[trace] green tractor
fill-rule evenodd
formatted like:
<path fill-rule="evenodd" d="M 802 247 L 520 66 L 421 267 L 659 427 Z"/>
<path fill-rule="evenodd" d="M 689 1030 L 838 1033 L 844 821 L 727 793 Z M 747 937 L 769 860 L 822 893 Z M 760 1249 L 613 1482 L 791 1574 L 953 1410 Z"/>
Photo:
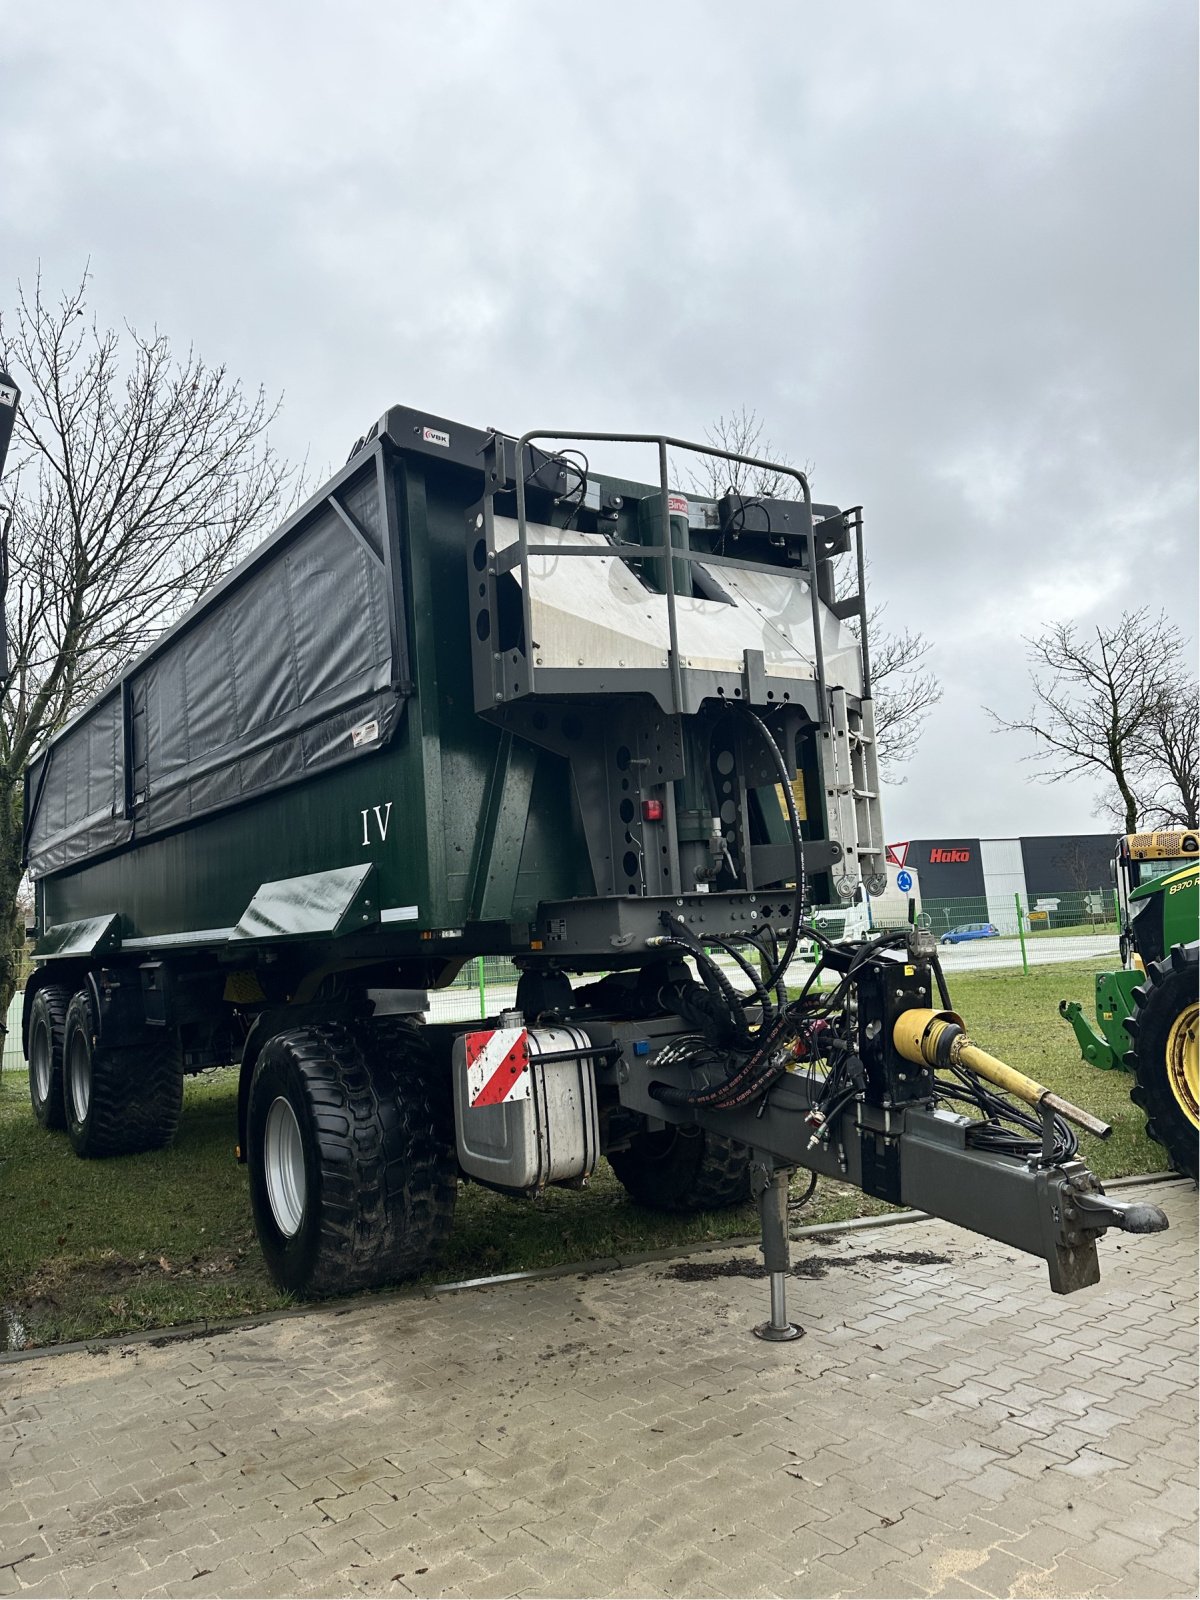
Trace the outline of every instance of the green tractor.
<path fill-rule="evenodd" d="M 1200 866 L 1200 832 L 1191 831 L 1130 834 L 1120 839 L 1114 864 L 1119 912 L 1121 969 L 1096 974 L 1096 1017 L 1099 1031 L 1088 1022 L 1078 1001 L 1060 1001 L 1060 1013 L 1074 1030 L 1085 1059 L 1101 1069 L 1127 1069 L 1133 1074 L 1132 1100 L 1146 1112 L 1148 1134 L 1165 1148 L 1176 1170 L 1196 1180 L 1198 1171 L 1197 1053 Z"/>

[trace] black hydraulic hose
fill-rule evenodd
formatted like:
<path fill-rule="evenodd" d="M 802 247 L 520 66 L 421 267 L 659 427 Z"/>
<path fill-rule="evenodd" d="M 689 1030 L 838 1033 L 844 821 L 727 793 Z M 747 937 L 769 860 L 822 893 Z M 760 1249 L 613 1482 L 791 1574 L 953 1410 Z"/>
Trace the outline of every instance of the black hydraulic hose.
<path fill-rule="evenodd" d="M 779 944 L 775 931 L 770 924 L 764 924 L 760 930 L 770 941 L 769 951 L 760 943 L 757 936 L 750 936 L 750 942 L 760 949 L 769 971 L 778 968 Z M 780 1012 L 787 1009 L 788 1001 L 786 988 L 781 974 L 777 975 L 774 986 L 777 1006 Z"/>
<path fill-rule="evenodd" d="M 790 773 L 782 752 L 770 729 L 762 718 L 748 706 L 743 705 L 741 709 L 747 718 L 757 727 L 779 776 L 785 802 L 792 838 L 796 878 L 794 903 L 790 929 L 783 953 L 767 980 L 768 987 L 774 984 L 786 970 L 796 949 L 803 922 L 805 894 L 805 877 L 802 835 L 792 787 L 795 776 L 794 772 Z"/>
<path fill-rule="evenodd" d="M 769 1065 L 736 1091 L 724 1096 L 713 1109 L 723 1110 L 735 1108 L 767 1092 L 782 1076 L 786 1075 L 786 1065 L 781 1063 Z"/>
<path fill-rule="evenodd" d="M 936 946 L 930 959 L 939 995 L 943 1009 L 948 1011 L 953 1009 L 947 985 L 945 979 Z"/>
<path fill-rule="evenodd" d="M 778 1018 L 768 1035 L 737 1068 L 717 1084 L 697 1089 L 680 1089 L 675 1086 L 658 1081 L 650 1083 L 648 1093 L 665 1104 L 723 1109 L 730 1096 L 742 1089 L 747 1082 L 765 1076 L 774 1077 L 774 1069 L 766 1075 L 761 1071 L 770 1053 L 786 1030 L 787 1018 Z"/>
<path fill-rule="evenodd" d="M 815 1170 L 810 1173 L 809 1182 L 803 1194 L 797 1198 L 788 1197 L 788 1211 L 799 1210 L 810 1200 L 815 1191 L 818 1180 L 818 1174 Z"/>
<path fill-rule="evenodd" d="M 753 1044 L 753 1039 L 741 1008 L 741 1001 L 726 975 L 684 927 L 664 912 L 663 919 L 674 931 L 667 935 L 659 936 L 659 945 L 671 945 L 684 951 L 695 959 L 704 985 L 717 1001 L 726 1009 L 731 1027 L 745 1045 Z"/>
<path fill-rule="evenodd" d="M 748 960 L 736 949 L 733 940 L 737 938 L 752 944 L 762 953 L 761 948 L 747 935 L 711 936 L 708 942 L 726 952 L 739 966 L 752 985 L 756 996 L 763 1009 L 763 1025 L 764 1029 L 773 1019 L 774 1011 L 774 1003 L 760 976 L 755 970 L 752 963 Z"/>

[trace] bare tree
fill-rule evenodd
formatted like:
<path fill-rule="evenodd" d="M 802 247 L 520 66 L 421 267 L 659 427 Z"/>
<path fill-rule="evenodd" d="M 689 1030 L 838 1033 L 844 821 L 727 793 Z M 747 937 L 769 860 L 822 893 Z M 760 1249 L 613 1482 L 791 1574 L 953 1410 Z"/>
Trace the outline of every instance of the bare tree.
<path fill-rule="evenodd" d="M 694 491 L 713 499 L 720 499 L 728 493 L 748 497 L 798 498 L 800 493 L 798 482 L 787 474 L 709 456 L 688 458 L 682 471 Z M 715 448 L 739 455 L 778 460 L 780 466 L 795 466 L 789 455 L 777 451 L 765 431 L 765 425 L 754 410 L 742 407 L 727 416 L 723 414 L 704 432 L 707 442 Z M 802 468 L 807 478 L 812 476 L 811 463 Z"/>
<path fill-rule="evenodd" d="M 1194 829 L 1200 826 L 1200 740 L 1197 733 L 1200 720 L 1196 681 L 1182 671 L 1165 683 L 1163 692 L 1137 742 L 1141 781 L 1148 797 L 1142 820 L 1150 826 Z"/>
<path fill-rule="evenodd" d="M 164 335 L 105 329 L 86 315 L 87 274 L 55 304 L 44 298 L 40 275 L 31 299 L 19 287 L 15 314 L 0 321 L 0 352 L 23 390 L 5 493 L 12 504 L 6 605 L 10 662 L 0 701 L 0 1021 L 14 988 L 21 866 L 22 772 L 29 759 L 66 720 L 147 642 L 234 562 L 278 516 L 295 476 L 269 445 L 266 432 L 277 411 L 262 391 L 248 396 L 223 367 L 210 367 L 192 350 L 177 358 Z"/>
<path fill-rule="evenodd" d="M 925 660 L 931 647 L 922 634 L 906 629 L 900 634 L 885 633 L 876 625 L 884 607 L 873 607 L 867 615 L 875 709 L 877 754 L 882 772 L 893 784 L 905 781 L 895 769 L 913 758 L 928 714 L 943 698 L 943 687 Z"/>
<path fill-rule="evenodd" d="M 885 775 L 895 784 L 904 781 L 896 769 L 914 756 L 926 716 L 942 698 L 942 688 L 926 660 L 931 645 L 921 634 L 907 629 L 899 635 L 881 631 L 883 605 L 868 610 L 867 625 L 875 703 L 877 754 Z M 718 500 L 728 492 L 748 497 L 773 496 L 786 499 L 798 499 L 799 485 L 786 474 L 708 456 L 683 468 L 692 490 Z M 781 465 L 793 465 L 790 456 L 775 449 L 757 412 L 744 406 L 721 417 L 704 433 L 709 444 L 732 453 L 778 460 Z M 834 579 L 840 596 L 858 579 L 849 558 L 840 558 Z M 811 482 L 814 466 L 806 461 L 802 470 Z M 857 638 L 858 626 L 853 620 L 849 625 Z"/>
<path fill-rule="evenodd" d="M 1037 763 L 1039 777 L 1048 782 L 1088 774 L 1105 780 L 1123 831 L 1134 832 L 1147 805 L 1147 749 L 1155 747 L 1155 725 L 1172 682 L 1178 677 L 1183 645 L 1179 633 L 1163 613 L 1153 618 L 1146 607 L 1125 614 L 1111 627 L 1097 626 L 1091 634 L 1080 635 L 1074 623 L 1058 623 L 1026 642 L 1036 704 L 1026 718 L 1012 722 L 988 710 L 998 730 L 1032 735 L 1038 744 L 1024 759 Z"/>

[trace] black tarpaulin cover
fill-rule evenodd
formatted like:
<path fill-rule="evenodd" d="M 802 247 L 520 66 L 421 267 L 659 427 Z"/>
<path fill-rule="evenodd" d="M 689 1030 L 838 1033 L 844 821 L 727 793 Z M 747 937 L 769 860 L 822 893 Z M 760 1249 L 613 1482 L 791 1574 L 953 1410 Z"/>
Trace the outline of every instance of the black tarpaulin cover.
<path fill-rule="evenodd" d="M 354 495 L 354 511 L 367 536 L 366 543 L 326 506 L 198 612 L 80 715 L 31 767 L 28 782 L 27 861 L 37 877 L 301 777 L 307 772 L 376 750 L 389 738 L 400 705 L 394 692 L 384 566 L 368 545 L 382 547 L 382 522 L 372 474 Z M 128 727 L 129 782 L 124 769 L 123 698 Z"/>

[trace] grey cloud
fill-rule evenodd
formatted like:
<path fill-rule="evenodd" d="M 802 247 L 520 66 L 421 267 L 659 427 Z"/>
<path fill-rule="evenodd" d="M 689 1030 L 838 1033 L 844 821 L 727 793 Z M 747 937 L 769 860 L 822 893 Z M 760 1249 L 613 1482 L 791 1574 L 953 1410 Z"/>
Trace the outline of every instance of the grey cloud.
<path fill-rule="evenodd" d="M 7 273 L 69 283 L 90 254 L 99 314 L 162 327 L 288 398 L 278 437 L 289 453 L 336 464 L 364 425 L 395 399 L 475 423 L 657 429 L 700 435 L 715 414 L 746 402 L 797 461 L 813 460 L 821 494 L 866 505 L 876 591 L 900 620 L 931 637 L 948 695 L 888 812 L 892 833 L 1046 831 L 1090 824 L 1088 787 L 1030 788 L 1016 742 L 988 734 L 981 701 L 1018 711 L 1028 697 L 1020 636 L 1049 614 L 1113 615 L 1129 600 L 1163 606 L 1196 631 L 1196 15 L 1184 0 L 812 4 L 402 7 L 230 4 L 167 8 L 49 4 L 5 19 L 8 110 L 0 138 Z"/>

